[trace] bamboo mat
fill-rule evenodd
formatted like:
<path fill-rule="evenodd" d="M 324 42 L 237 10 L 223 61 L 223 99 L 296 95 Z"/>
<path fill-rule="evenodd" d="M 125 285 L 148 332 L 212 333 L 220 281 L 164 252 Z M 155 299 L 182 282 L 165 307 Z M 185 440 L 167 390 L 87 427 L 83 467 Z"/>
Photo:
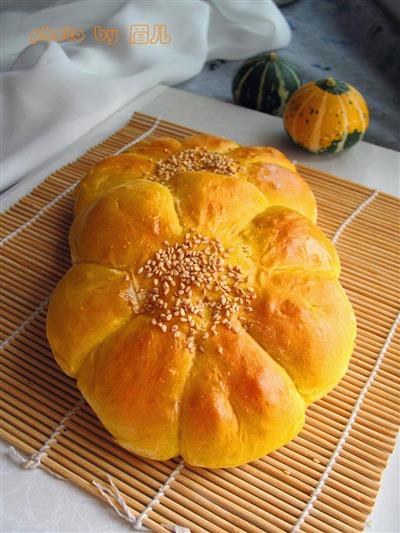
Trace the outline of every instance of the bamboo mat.
<path fill-rule="evenodd" d="M 80 395 L 73 381 L 61 372 L 52 358 L 45 335 L 45 321 L 48 298 L 58 280 L 70 266 L 67 234 L 72 218 L 72 192 L 75 184 L 95 162 L 121 149 L 140 135 L 182 137 L 194 131 L 138 113 L 122 129 L 72 163 L 56 171 L 31 193 L 23 198 L 3 215 L 1 220 L 2 304 L 2 349 L 1 368 L 4 393 L 1 400 L 1 435 L 29 457 L 26 468 L 40 466 L 73 482 L 106 501 L 135 526 L 166 532 L 174 525 L 186 527 L 195 532 L 270 532 L 291 531 L 318 532 L 361 531 L 374 503 L 383 469 L 392 450 L 399 421 L 399 356 L 400 336 L 397 330 L 399 298 L 399 202 L 393 197 L 303 166 L 297 167 L 316 194 L 319 210 L 319 224 L 330 237 L 334 237 L 342 263 L 342 282 L 354 306 L 358 321 L 357 345 L 347 374 L 334 391 L 308 409 L 305 427 L 299 436 L 285 447 L 257 461 L 239 468 L 208 470 L 189 467 L 177 460 L 157 462 L 139 458 L 118 447 Z"/>

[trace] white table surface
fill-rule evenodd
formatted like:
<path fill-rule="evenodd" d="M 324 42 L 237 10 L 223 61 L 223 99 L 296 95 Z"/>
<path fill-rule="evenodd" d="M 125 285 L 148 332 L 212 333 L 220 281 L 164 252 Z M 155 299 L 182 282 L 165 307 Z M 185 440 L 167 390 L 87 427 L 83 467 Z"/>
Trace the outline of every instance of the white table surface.
<path fill-rule="evenodd" d="M 40 182 L 50 173 L 64 164 L 74 159 L 122 125 L 134 110 L 157 116 L 189 127 L 232 138 L 244 144 L 269 144 L 282 150 L 294 160 L 397 196 L 400 190 L 400 153 L 366 143 L 360 143 L 348 151 L 337 155 L 317 156 L 304 152 L 289 143 L 283 131 L 281 119 L 184 92 L 159 86 L 138 98 L 68 148 L 61 154 L 34 171 L 1 197 L 1 208 L 5 209 Z M 32 471 L 24 471 L 7 456 L 8 445 L 0 442 L 1 466 L 1 522 L 0 529 L 2 533 L 114 532 L 132 531 L 131 526 L 115 515 L 113 511 L 98 500 L 67 481 L 60 480 L 39 469 Z M 398 442 L 396 448 L 383 475 L 382 483 L 373 512 L 367 524 L 366 532 L 393 533 L 400 532 L 399 504 L 400 500 L 400 448 Z"/>

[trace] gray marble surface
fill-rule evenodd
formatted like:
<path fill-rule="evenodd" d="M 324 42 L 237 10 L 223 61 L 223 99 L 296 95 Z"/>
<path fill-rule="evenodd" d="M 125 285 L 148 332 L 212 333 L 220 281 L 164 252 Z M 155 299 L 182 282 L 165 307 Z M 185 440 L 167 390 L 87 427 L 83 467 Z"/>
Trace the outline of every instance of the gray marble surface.
<path fill-rule="evenodd" d="M 386 11 L 377 0 L 298 0 L 281 8 L 292 30 L 292 40 L 288 47 L 279 51 L 280 56 L 292 62 L 298 69 L 304 82 L 331 76 L 354 85 L 364 95 L 370 109 L 371 123 L 364 140 L 378 145 L 400 150 L 400 31 L 400 25 L 393 12 Z M 211 61 L 206 64 L 201 73 L 192 79 L 178 85 L 177 88 L 228 102 L 232 102 L 231 89 L 231 80 L 242 61 Z"/>

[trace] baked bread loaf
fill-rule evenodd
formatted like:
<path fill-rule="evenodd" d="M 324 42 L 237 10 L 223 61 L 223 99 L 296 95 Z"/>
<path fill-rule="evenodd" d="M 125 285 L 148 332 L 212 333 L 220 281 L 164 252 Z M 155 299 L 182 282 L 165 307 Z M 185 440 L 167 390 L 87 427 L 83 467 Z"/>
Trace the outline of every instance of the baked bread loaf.
<path fill-rule="evenodd" d="M 281 447 L 297 435 L 303 425 L 306 406 L 326 394 L 337 384 L 347 369 L 355 335 L 355 318 L 350 304 L 338 280 L 340 265 L 334 246 L 316 226 L 316 206 L 314 196 L 293 165 L 281 152 L 269 147 L 241 147 L 232 141 L 207 135 L 194 135 L 181 141 L 164 137 L 140 142 L 122 154 L 99 161 L 77 187 L 75 218 L 70 231 L 70 245 L 73 265 L 59 283 L 51 299 L 47 321 L 47 335 L 56 360 L 67 374 L 76 378 L 82 394 L 120 445 L 145 457 L 164 461 L 180 454 L 190 465 L 209 467 L 229 467 L 246 463 Z"/>

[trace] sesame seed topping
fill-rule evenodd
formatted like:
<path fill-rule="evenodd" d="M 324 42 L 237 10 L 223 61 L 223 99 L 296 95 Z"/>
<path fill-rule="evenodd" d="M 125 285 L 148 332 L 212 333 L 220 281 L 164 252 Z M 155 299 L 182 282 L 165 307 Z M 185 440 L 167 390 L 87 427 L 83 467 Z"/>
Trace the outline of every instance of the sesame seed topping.
<path fill-rule="evenodd" d="M 240 330 L 235 324 L 238 318 L 243 321 L 240 312 L 252 310 L 250 303 L 255 291 L 247 285 L 247 280 L 239 266 L 235 266 L 224 260 L 224 255 L 230 255 L 232 248 L 225 249 L 220 240 L 211 238 L 192 231 L 186 233 L 182 242 L 171 244 L 164 240 L 164 248 L 160 248 L 138 271 L 142 273 L 144 279 L 150 281 L 150 288 L 146 291 L 142 290 L 140 311 L 152 315 L 151 324 L 160 328 L 163 333 L 170 331 L 174 338 L 184 335 L 188 350 L 194 350 L 196 337 L 206 340 L 211 335 L 218 335 L 217 326 L 224 327 L 238 334 Z M 223 348 L 219 347 L 218 352 L 223 354 Z"/>
<path fill-rule="evenodd" d="M 157 163 L 154 175 L 149 178 L 150 180 L 165 183 L 178 173 L 185 171 L 191 171 L 208 170 L 219 174 L 232 175 L 239 171 L 239 165 L 235 160 L 223 154 L 215 153 L 199 147 L 195 147 L 181 151 Z"/>

